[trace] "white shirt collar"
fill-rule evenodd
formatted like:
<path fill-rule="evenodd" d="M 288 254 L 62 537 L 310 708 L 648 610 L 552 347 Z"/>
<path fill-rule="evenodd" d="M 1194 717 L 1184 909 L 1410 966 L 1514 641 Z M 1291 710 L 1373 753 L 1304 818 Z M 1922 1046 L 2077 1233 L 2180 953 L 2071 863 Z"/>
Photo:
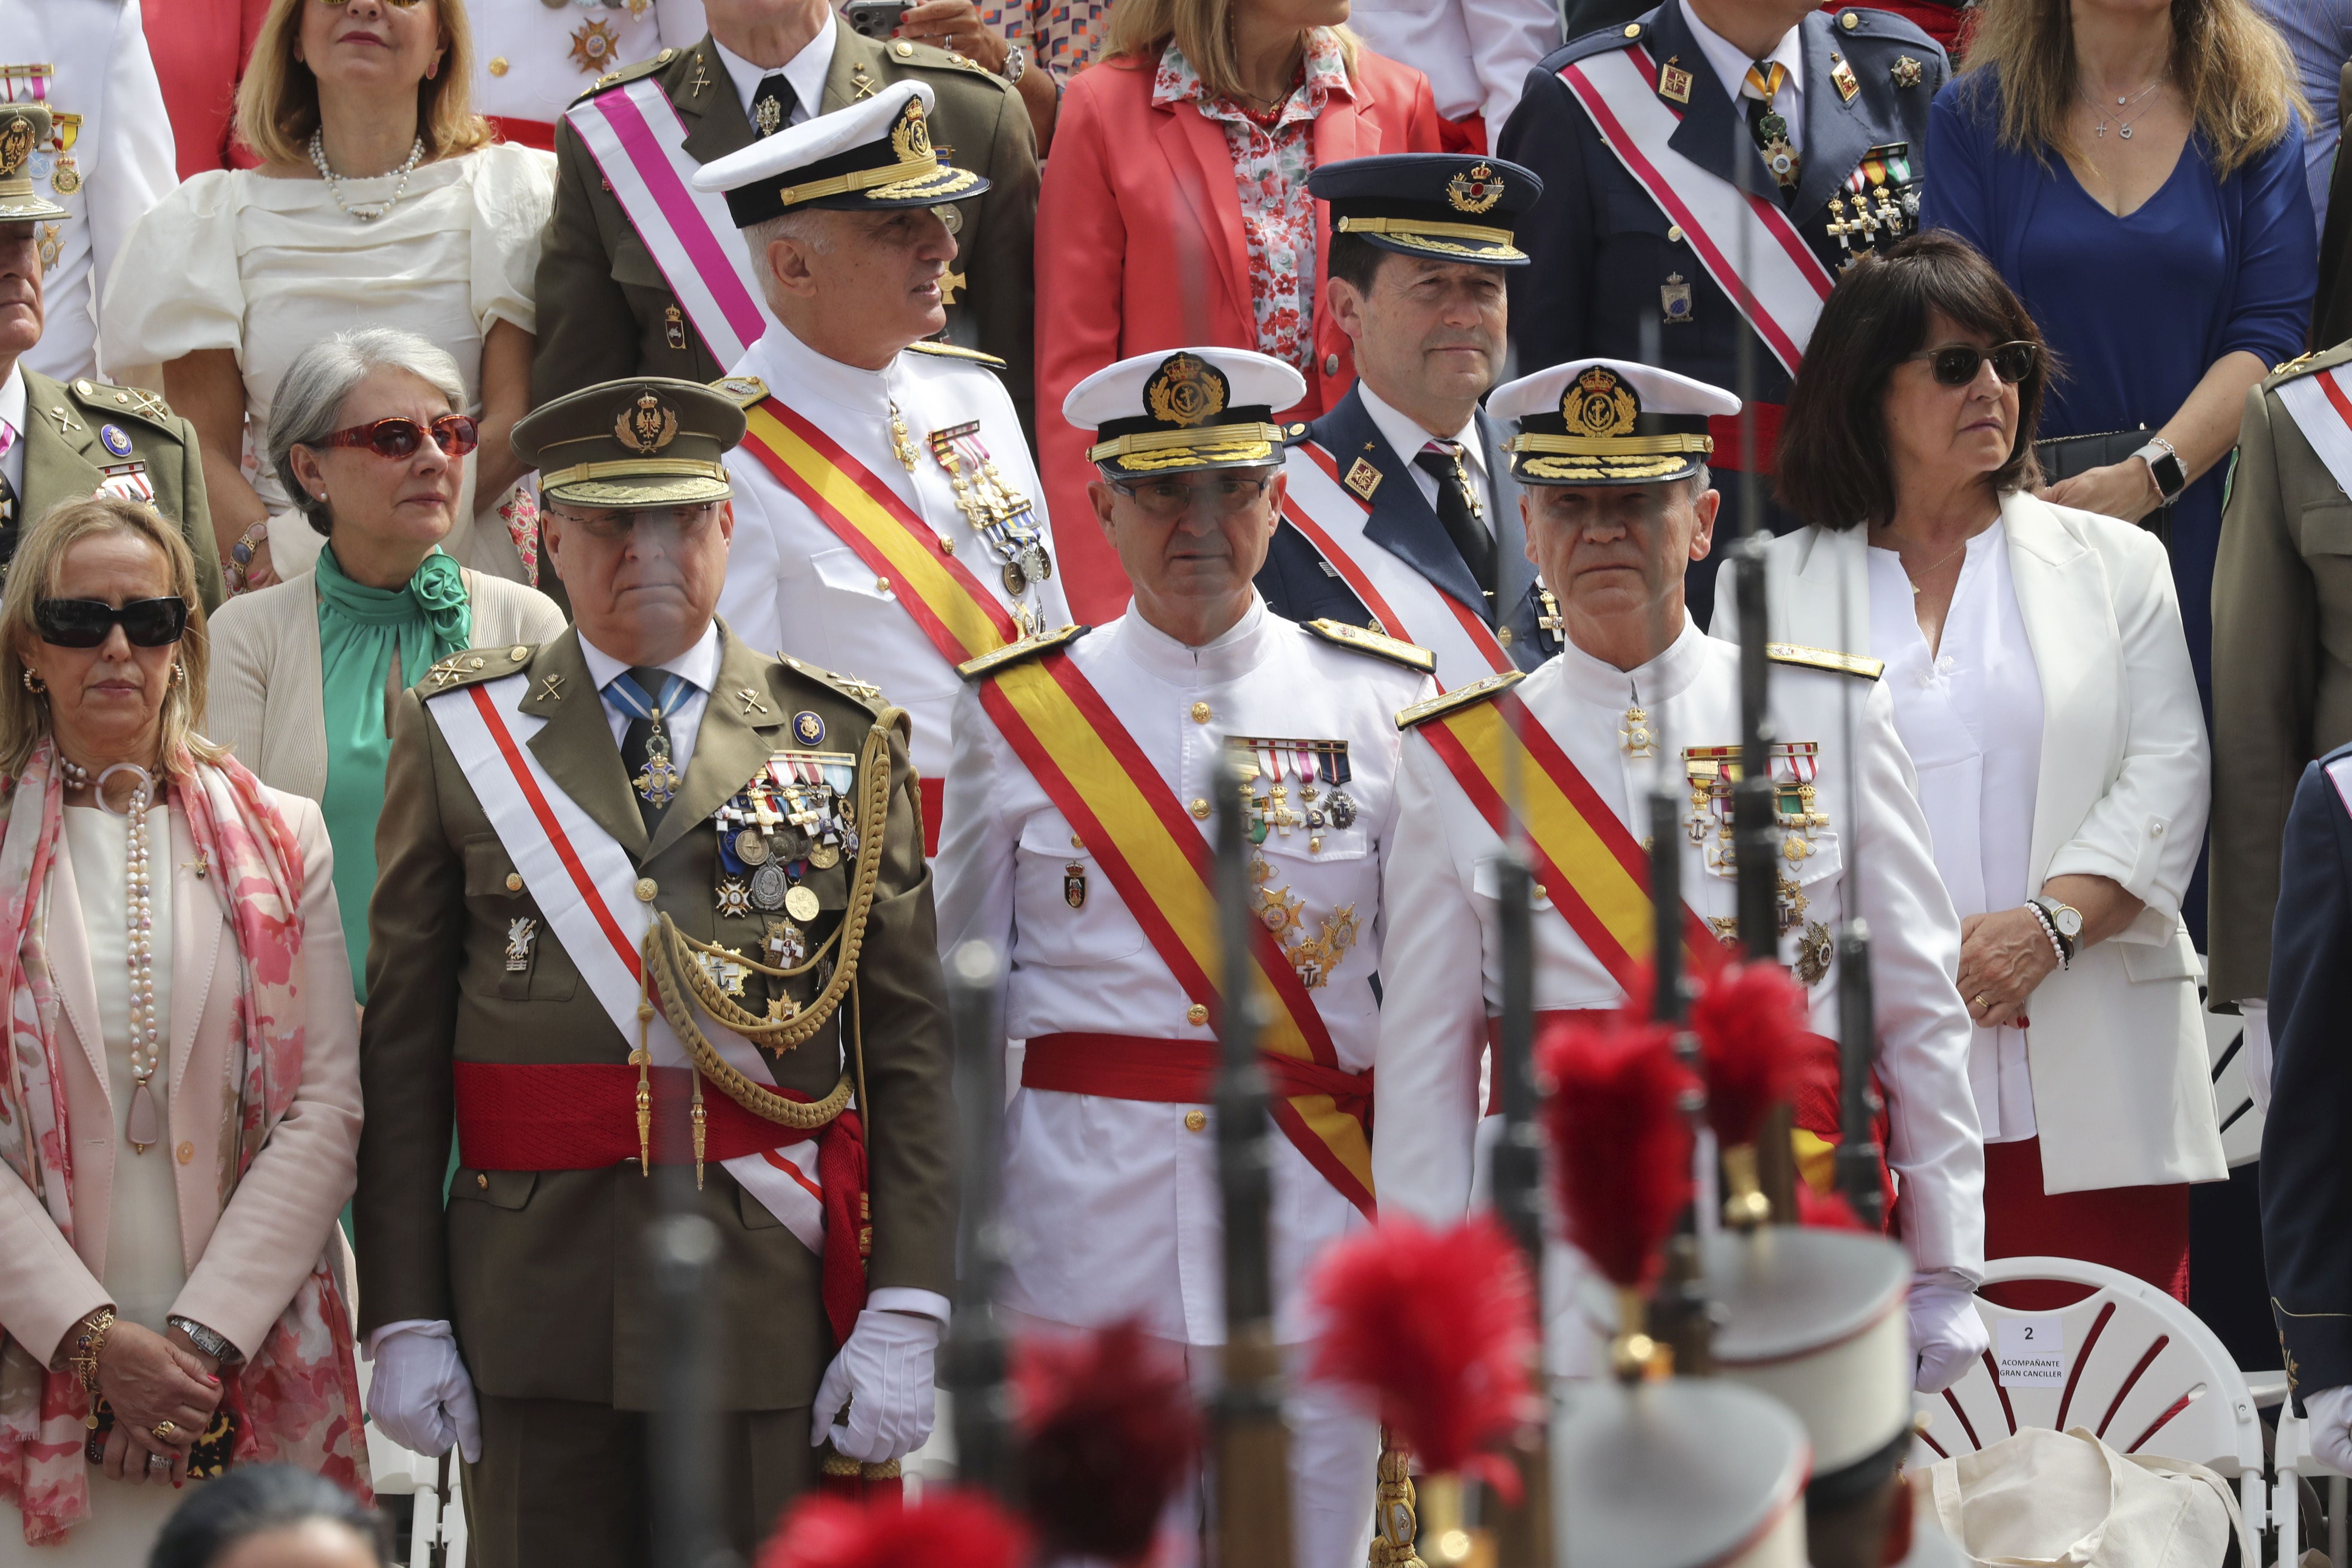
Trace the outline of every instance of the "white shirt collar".
<path fill-rule="evenodd" d="M 1686 3 L 1682 8 L 1685 22 L 1715 75 L 1737 104 L 1742 98 L 1746 73 L 1756 61 L 1744 55 L 1740 48 L 1705 25 Z M 1802 91 L 1804 80 L 1801 27 L 1791 27 L 1765 58 L 1765 63 L 1780 63 L 1786 68 L 1786 79 L 1773 103 L 1794 129 L 1801 121 L 1794 107 Z"/>
<path fill-rule="evenodd" d="M 720 647 L 718 626 L 714 619 L 698 641 L 679 656 L 656 668 L 682 678 L 699 691 L 707 694 L 714 689 L 720 659 Z M 583 633 L 578 639 L 593 679 L 600 694 L 614 679 L 633 668 L 599 648 Z"/>
<path fill-rule="evenodd" d="M 1486 477 L 1486 453 L 1478 434 L 1475 410 L 1461 430 L 1449 437 L 1433 437 L 1418 421 L 1393 407 L 1360 377 L 1362 403 L 1377 429 L 1402 460 L 1410 464 L 1431 438 L 1450 438 L 1460 444 L 1465 464 L 1480 478 Z"/>
<path fill-rule="evenodd" d="M 1571 641 L 1567 641 L 1554 659 L 1563 689 L 1578 700 L 1617 710 L 1634 705 L 1652 708 L 1675 698 L 1687 689 L 1704 667 L 1710 641 L 1685 611 L 1681 632 L 1666 649 L 1648 662 L 1628 672 L 1581 650 Z"/>
<path fill-rule="evenodd" d="M 815 35 L 782 69 L 798 102 L 790 122 L 799 124 L 817 113 L 835 48 L 835 22 L 829 16 L 827 26 L 820 27 Z M 734 87 L 748 121 L 752 100 L 761 81 L 774 71 L 754 64 L 720 43 L 714 35 L 710 40 Z"/>
<path fill-rule="evenodd" d="M 1150 625 L 1132 606 L 1114 625 L 1119 648 L 1146 672 L 1171 684 L 1185 688 L 1224 683 L 1250 671 L 1260 662 L 1265 637 L 1274 620 L 1264 600 L 1253 587 L 1251 606 L 1234 626 L 1207 644 L 1195 648 Z"/>
<path fill-rule="evenodd" d="M 772 388 L 785 389 L 787 401 L 797 404 L 811 395 L 860 413 L 877 416 L 887 416 L 891 401 L 889 370 L 870 371 L 831 359 L 808 347 L 782 321 L 773 321 L 747 356 L 747 365 Z"/>

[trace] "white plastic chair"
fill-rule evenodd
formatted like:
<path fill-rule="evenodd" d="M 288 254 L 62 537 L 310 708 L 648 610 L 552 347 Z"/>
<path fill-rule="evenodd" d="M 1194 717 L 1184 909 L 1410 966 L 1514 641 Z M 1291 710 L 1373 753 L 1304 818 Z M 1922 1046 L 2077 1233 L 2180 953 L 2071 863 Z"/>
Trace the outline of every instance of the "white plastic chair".
<path fill-rule="evenodd" d="M 2298 1478 L 2307 1476 L 2327 1479 L 2327 1554 L 2332 1564 L 2343 1565 L 2347 1561 L 2347 1493 L 2352 1493 L 2345 1475 L 2311 1452 L 2308 1421 L 2294 1414 L 2291 1404 L 2281 1407 L 2277 1417 L 2274 1453 L 2274 1510 L 2278 1534 L 2278 1563 L 2292 1568 L 2301 1556 Z"/>
<path fill-rule="evenodd" d="M 2021 1312 L 1979 1298 L 1975 1303 L 1993 1344 L 1979 1362 L 1943 1394 L 1914 1396 L 1920 1421 L 1908 1462 L 1916 1468 L 1991 1446 L 2027 1426 L 2058 1430 L 2084 1427 L 2121 1453 L 2144 1453 L 2195 1462 L 2237 1480 L 2240 1491 L 2242 1562 L 2260 1565 L 2259 1542 L 2269 1514 L 2262 1433 L 2252 1393 L 2217 1335 L 2182 1304 L 2160 1289 L 2103 1265 L 2053 1258 L 2013 1258 L 1989 1264 L 1987 1285 L 2044 1280 L 2086 1287 L 2091 1294 L 2053 1314 Z M 2005 1323 L 2032 1318 L 2047 1340 L 2045 1319 L 2057 1318 L 2060 1337 L 2055 1385 L 2003 1385 L 1997 1370 Z"/>

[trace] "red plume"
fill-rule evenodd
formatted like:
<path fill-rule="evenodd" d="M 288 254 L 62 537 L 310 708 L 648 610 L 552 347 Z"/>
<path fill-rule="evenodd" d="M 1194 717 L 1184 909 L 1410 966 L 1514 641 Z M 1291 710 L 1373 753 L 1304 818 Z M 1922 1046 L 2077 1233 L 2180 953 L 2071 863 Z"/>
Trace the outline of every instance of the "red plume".
<path fill-rule="evenodd" d="M 986 1495 L 971 1489 L 931 1487 L 905 1507 L 869 1508 L 829 1495 L 810 1495 L 793 1508 L 759 1553 L 756 1568 L 932 1568 L 951 1563 L 958 1568 L 1019 1568 L 1026 1562 L 1030 1544 L 1023 1526 Z"/>
<path fill-rule="evenodd" d="M 1536 1047 L 1539 1078 L 1551 1087 L 1543 1109 L 1569 1237 L 1614 1284 L 1638 1289 L 1651 1283 L 1662 1262 L 1661 1247 L 1693 1193 L 1692 1132 L 1678 1101 L 1696 1081 L 1672 1054 L 1672 1029 L 1629 1016 L 1591 1012 L 1555 1023 Z"/>
<path fill-rule="evenodd" d="M 1516 1499 L 1518 1479 L 1515 1467 L 1488 1450 L 1529 1418 L 1535 1396 L 1530 1373 L 1536 1345 L 1534 1290 L 1524 1261 L 1510 1237 L 1486 1215 L 1438 1232 L 1400 1214 L 1329 1246 L 1307 1285 L 1324 1326 L 1316 1344 L 1309 1376 L 1357 1389 L 1376 1400 L 1380 1415 L 1430 1471 L 1473 1473 Z"/>
<path fill-rule="evenodd" d="M 1151 1549 L 1160 1514 L 1198 1458 L 1200 1424 L 1184 1366 L 1173 1353 L 1146 1337 L 1139 1321 L 1130 1320 L 1094 1333 L 1024 1337 L 1015 1347 L 1011 1377 L 1019 1399 L 1026 1511 L 1049 1556 L 1089 1557 L 1121 1563 L 1141 1560 Z"/>
<path fill-rule="evenodd" d="M 1766 961 L 1723 966 L 1706 984 L 1691 1008 L 1690 1024 L 1700 1043 L 1710 1122 L 1719 1142 L 1726 1147 L 1752 1143 L 1769 1106 L 1793 1099 L 1810 1037 L 1810 1009 L 1805 991 L 1779 965 Z"/>

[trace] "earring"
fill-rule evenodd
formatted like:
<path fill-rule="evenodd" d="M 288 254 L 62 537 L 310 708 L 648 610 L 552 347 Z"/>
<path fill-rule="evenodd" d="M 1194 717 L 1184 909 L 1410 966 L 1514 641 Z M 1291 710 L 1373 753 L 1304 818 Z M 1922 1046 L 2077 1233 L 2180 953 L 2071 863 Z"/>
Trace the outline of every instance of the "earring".
<path fill-rule="evenodd" d="M 47 689 L 46 683 L 36 673 L 33 668 L 28 666 L 23 668 L 21 677 L 23 685 L 26 690 L 37 696 L 46 694 Z"/>
<path fill-rule="evenodd" d="M 167 682 L 167 688 L 181 684 L 185 677 L 184 666 L 176 661 L 171 666 Z"/>

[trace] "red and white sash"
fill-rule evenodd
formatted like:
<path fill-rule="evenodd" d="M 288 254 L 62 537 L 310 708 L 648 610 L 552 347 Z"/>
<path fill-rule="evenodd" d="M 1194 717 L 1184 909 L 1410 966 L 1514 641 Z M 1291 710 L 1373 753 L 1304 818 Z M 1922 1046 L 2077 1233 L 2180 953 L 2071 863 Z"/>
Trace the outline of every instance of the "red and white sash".
<path fill-rule="evenodd" d="M 476 795 L 551 931 L 631 1047 L 638 1038 L 643 942 L 652 921 L 652 908 L 634 896 L 639 873 L 625 850 L 549 776 L 527 744 L 546 721 L 519 711 L 529 677 L 520 673 L 435 695 L 426 704 L 466 776 L 498 787 L 477 787 Z M 824 1223 L 816 1139 L 723 1161 L 728 1172 L 814 1252 L 822 1258 Z M 746 1040 L 705 1016 L 702 1030 L 724 1060 L 758 1083 L 775 1082 L 761 1054 Z M 657 1009 L 646 1037 L 655 1067 L 687 1068 L 691 1064 L 672 1026 Z"/>
<path fill-rule="evenodd" d="M 2294 420 L 2305 440 L 2341 489 L 2352 496 L 2352 366 L 2334 366 L 2283 384 L 2276 388 L 2279 401 Z"/>
<path fill-rule="evenodd" d="M 1605 144 L 1685 236 L 1705 268 L 1790 374 L 1794 374 L 1833 279 L 1771 195 L 1750 192 L 1744 201 L 1735 185 L 1675 152 L 1670 143 L 1682 116 L 1657 94 L 1658 67 L 1639 46 L 1583 58 L 1562 69 L 1559 75 L 1589 115 Z"/>
<path fill-rule="evenodd" d="M 1370 508 L 1342 485 L 1333 456 L 1310 441 L 1291 447 L 1286 461 L 1287 489 L 1285 514 L 1381 624 L 1383 634 L 1429 649 L 1436 658 L 1435 678 L 1441 689 L 1452 689 L 1516 666 L 1477 613 L 1442 590 L 1412 566 L 1365 536 Z"/>
<path fill-rule="evenodd" d="M 690 181 L 699 164 L 684 150 L 685 130 L 671 100 L 654 79 L 646 77 L 576 104 L 566 115 L 697 331 L 720 366 L 732 365 L 772 322 L 749 255 L 720 194 L 696 192 Z"/>

